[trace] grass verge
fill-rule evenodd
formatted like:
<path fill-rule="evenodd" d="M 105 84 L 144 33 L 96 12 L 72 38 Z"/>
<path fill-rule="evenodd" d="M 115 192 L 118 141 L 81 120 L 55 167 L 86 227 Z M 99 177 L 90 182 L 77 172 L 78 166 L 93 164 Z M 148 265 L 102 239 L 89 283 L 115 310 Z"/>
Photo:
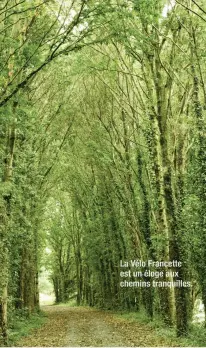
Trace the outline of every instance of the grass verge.
<path fill-rule="evenodd" d="M 29 316 L 25 313 L 19 312 L 20 313 L 15 313 L 12 319 L 12 322 L 8 331 L 9 341 L 9 345 L 11 346 L 15 346 L 20 339 L 24 336 L 26 336 L 30 334 L 32 330 L 41 327 L 47 321 L 47 317 L 45 313 L 41 312 L 35 313 Z"/>
<path fill-rule="evenodd" d="M 147 324 L 154 329 L 155 333 L 159 336 L 170 339 L 174 340 L 174 342 L 177 342 L 178 346 L 181 345 L 181 347 L 206 347 L 206 330 L 203 323 L 191 324 L 189 328 L 189 332 L 187 337 L 183 337 L 179 338 L 176 337 L 176 332 L 175 328 L 170 328 L 165 325 L 160 319 L 156 318 L 152 321 L 148 317 L 144 311 L 140 311 L 138 312 L 121 312 L 121 314 L 117 313 L 116 312 L 115 317 L 125 319 L 131 322 L 137 322 Z"/>

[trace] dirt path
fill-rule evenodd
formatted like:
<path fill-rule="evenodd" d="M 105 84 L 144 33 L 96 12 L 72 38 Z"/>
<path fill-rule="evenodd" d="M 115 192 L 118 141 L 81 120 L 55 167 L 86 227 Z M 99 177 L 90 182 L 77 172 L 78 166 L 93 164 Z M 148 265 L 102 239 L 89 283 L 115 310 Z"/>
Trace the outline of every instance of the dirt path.
<path fill-rule="evenodd" d="M 34 346 L 60 347 L 64 346 L 71 347 L 86 347 L 90 346 L 97 347 L 114 347 L 125 346 L 129 347 L 138 346 L 165 346 L 178 347 L 177 342 L 167 340 L 162 337 L 156 335 L 154 331 L 148 325 L 135 322 L 129 322 L 123 319 L 115 317 L 113 314 L 93 309 L 82 307 L 52 306 L 46 306 L 42 309 L 48 314 L 48 322 L 40 328 L 33 330 L 32 334 L 20 340 L 17 346 L 25 346 L 29 347 Z"/>

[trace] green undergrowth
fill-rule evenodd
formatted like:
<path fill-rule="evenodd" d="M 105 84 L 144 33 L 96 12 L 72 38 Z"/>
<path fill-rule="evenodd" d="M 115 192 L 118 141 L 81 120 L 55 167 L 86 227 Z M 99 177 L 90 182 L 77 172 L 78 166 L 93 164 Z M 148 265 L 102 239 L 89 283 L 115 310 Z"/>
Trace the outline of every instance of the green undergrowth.
<path fill-rule="evenodd" d="M 26 336 L 30 334 L 32 330 L 41 327 L 47 321 L 47 317 L 45 313 L 39 311 L 30 315 L 25 311 L 17 311 L 12 317 L 10 327 L 8 331 L 9 341 L 9 346 L 13 345 L 24 336 Z"/>
<path fill-rule="evenodd" d="M 60 306 L 66 307 L 64 306 L 69 307 L 77 307 L 76 301 L 77 300 L 73 299 L 67 302 L 55 303 L 52 305 L 57 306 L 62 307 Z"/>
<path fill-rule="evenodd" d="M 127 320 L 131 322 L 137 322 L 147 324 L 154 329 L 155 333 L 159 336 L 166 338 L 171 339 L 179 345 L 183 347 L 206 347 L 206 330 L 203 323 L 191 324 L 189 330 L 187 337 L 183 337 L 179 338 L 176 337 L 176 332 L 175 328 L 170 328 L 165 325 L 160 319 L 161 318 L 156 318 L 152 320 L 148 317 L 144 311 L 140 311 L 138 312 L 122 312 L 115 315 L 118 318 L 122 318 Z"/>

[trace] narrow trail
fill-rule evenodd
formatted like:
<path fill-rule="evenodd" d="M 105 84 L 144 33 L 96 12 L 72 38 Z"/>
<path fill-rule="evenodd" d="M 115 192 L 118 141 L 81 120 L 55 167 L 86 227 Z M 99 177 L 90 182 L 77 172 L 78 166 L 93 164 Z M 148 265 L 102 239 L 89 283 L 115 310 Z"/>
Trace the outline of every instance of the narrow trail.
<path fill-rule="evenodd" d="M 25 346 L 29 347 L 33 346 L 62 347 L 85 347 L 89 346 L 98 347 L 118 347 L 125 346 L 129 347 L 140 346 L 165 346 L 178 347 L 177 341 L 175 342 L 157 335 L 153 329 L 149 325 L 135 322 L 130 322 L 124 319 L 118 318 L 114 315 L 110 313 L 85 307 L 51 306 L 46 306 L 41 309 L 47 314 L 48 318 L 47 322 L 40 328 L 34 329 L 30 335 L 21 339 L 16 346 Z"/>

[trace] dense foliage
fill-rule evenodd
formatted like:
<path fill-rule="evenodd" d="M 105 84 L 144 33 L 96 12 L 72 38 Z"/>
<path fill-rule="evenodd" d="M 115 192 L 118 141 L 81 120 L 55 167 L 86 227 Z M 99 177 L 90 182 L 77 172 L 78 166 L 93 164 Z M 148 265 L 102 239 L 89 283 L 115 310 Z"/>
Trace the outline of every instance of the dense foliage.
<path fill-rule="evenodd" d="M 206 11 L 203 2 L 180 0 L 176 1 L 146 0 L 121 1 L 65 0 L 2 0 L 0 6 L 0 138 L 1 174 L 0 189 L 0 320 L 2 335 L 2 344 L 8 344 L 8 310 L 26 310 L 29 314 L 39 308 L 38 274 L 43 263 L 50 272 L 57 302 L 64 302 L 75 296 L 78 304 L 132 310 L 144 308 L 151 319 L 159 314 L 168 326 L 176 325 L 178 336 L 187 334 L 192 315 L 195 299 L 201 297 L 206 311 L 206 185 L 206 159 L 205 118 L 206 100 L 205 77 Z M 177 260 L 183 263 L 178 279 L 191 281 L 191 288 L 120 288 L 120 261 L 129 259 Z M 46 249 L 50 250 L 48 254 L 42 257 Z"/>

